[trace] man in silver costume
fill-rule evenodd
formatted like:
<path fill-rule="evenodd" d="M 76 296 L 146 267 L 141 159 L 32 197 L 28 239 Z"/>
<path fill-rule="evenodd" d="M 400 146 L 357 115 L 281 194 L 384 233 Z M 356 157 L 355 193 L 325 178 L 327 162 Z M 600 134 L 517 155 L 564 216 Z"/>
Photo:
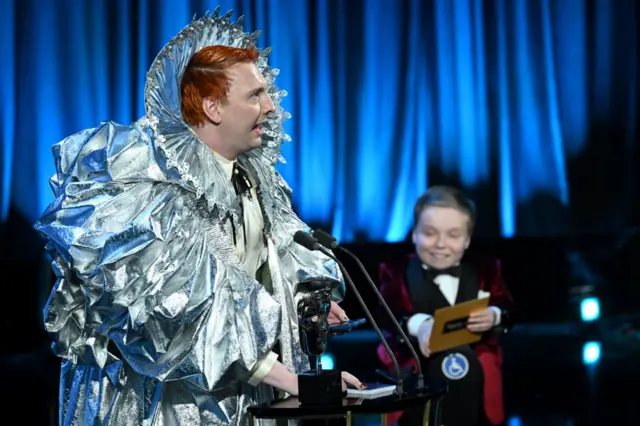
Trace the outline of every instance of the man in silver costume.
<path fill-rule="evenodd" d="M 274 167 L 280 158 L 280 144 L 288 138 L 281 126 L 288 115 L 279 105 L 284 93 L 273 84 L 278 71 L 267 66 L 268 49 L 260 51 L 252 47 L 258 35 L 243 32 L 241 20 L 232 24 L 230 14 L 220 17 L 216 14 L 195 20 L 166 45 L 150 67 L 145 88 L 145 116 L 130 126 L 106 122 L 68 137 L 52 147 L 57 171 L 50 181 L 56 198 L 34 226 L 46 239 L 57 281 L 45 308 L 45 327 L 52 337 L 54 352 L 62 358 L 59 424 L 64 425 L 245 425 L 247 406 L 272 399 L 274 388 L 297 395 L 297 373 L 309 369 L 309 360 L 300 348 L 296 303 L 305 293 L 300 283 L 306 280 L 333 280 L 339 283 L 332 298 L 338 303 L 344 295 L 344 284 L 335 263 L 321 253 L 309 251 L 293 242 L 295 232 L 309 229 L 291 209 L 291 191 Z M 221 94 L 203 89 L 202 75 L 211 77 L 212 85 L 225 88 Z M 331 317 L 346 320 L 344 313 L 333 301 Z M 343 380 L 357 387 L 360 381 L 345 372 Z"/>

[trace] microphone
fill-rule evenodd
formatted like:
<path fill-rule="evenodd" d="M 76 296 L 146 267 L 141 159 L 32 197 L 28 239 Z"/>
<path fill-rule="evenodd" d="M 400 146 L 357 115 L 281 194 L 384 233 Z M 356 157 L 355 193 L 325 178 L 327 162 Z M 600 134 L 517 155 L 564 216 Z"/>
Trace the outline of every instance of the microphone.
<path fill-rule="evenodd" d="M 294 235 L 293 240 L 298 244 L 306 248 L 311 251 L 320 250 L 320 245 L 318 242 L 318 240 L 309 234 L 299 229 Z"/>
<path fill-rule="evenodd" d="M 391 321 L 404 340 L 410 351 L 416 363 L 418 371 L 418 378 L 417 389 L 424 389 L 424 377 L 420 360 L 410 341 L 388 306 L 368 273 L 357 256 L 338 244 L 337 240 L 330 234 L 320 229 L 318 229 L 313 231 L 313 238 L 322 245 L 334 249 L 338 249 L 350 256 L 356 262 L 379 301 L 385 310 Z"/>
<path fill-rule="evenodd" d="M 336 262 L 342 272 L 344 277 L 358 301 L 379 338 L 384 346 L 393 363 L 396 372 L 397 380 L 396 386 L 398 395 L 403 396 L 403 382 L 400 368 L 394 353 L 392 351 L 361 296 L 343 264 L 328 250 L 318 243 L 318 240 L 304 231 L 300 230 L 294 234 L 294 241 L 304 247 L 312 251 L 318 250 Z"/>

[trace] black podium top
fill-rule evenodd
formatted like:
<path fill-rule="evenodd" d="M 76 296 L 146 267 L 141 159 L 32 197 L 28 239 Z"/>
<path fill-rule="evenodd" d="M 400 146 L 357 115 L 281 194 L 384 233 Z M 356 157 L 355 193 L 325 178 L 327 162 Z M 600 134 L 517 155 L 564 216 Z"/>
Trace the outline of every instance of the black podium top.
<path fill-rule="evenodd" d="M 319 418 L 326 418 L 346 415 L 347 411 L 353 414 L 385 414 L 425 405 L 429 400 L 438 398 L 446 392 L 447 387 L 445 382 L 430 382 L 422 392 L 412 387 L 405 387 L 405 393 L 401 396 L 395 394 L 387 396 L 369 399 L 355 398 L 344 398 L 341 405 L 309 405 L 301 406 L 296 396 L 255 405 L 248 408 L 248 412 L 254 417 L 260 419 L 268 419 L 289 418 L 287 419 L 314 417 Z"/>

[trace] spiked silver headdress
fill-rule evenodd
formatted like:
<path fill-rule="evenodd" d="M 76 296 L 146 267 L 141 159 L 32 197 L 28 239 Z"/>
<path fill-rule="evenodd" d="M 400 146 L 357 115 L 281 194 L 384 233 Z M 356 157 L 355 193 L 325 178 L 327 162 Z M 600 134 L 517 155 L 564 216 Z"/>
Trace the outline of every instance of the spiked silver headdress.
<path fill-rule="evenodd" d="M 245 48 L 256 41 L 261 32 L 248 33 L 243 31 L 243 16 L 233 23 L 231 21 L 232 10 L 220 18 L 218 6 L 213 15 L 195 19 L 164 46 L 153 62 L 147 76 L 144 96 L 146 116 L 145 120 L 150 126 L 159 146 L 167 158 L 168 166 L 177 169 L 183 179 L 192 185 L 198 196 L 205 194 L 211 208 L 214 201 L 232 205 L 233 194 L 229 193 L 219 184 L 215 189 L 212 185 L 223 175 L 208 147 L 201 142 L 183 118 L 181 112 L 181 97 L 180 82 L 186 67 L 191 57 L 202 48 L 217 45 Z M 273 166 L 280 162 L 284 162 L 280 152 L 282 141 L 290 141 L 290 137 L 284 133 L 283 122 L 291 116 L 279 105 L 286 92 L 278 89 L 274 83 L 279 70 L 268 65 L 267 58 L 272 48 L 258 49 L 259 55 L 257 66 L 268 83 L 268 92 L 275 106 L 275 113 L 271 114 L 263 125 L 262 146 L 251 151 L 248 155 L 252 161 L 258 161 L 264 165 Z"/>

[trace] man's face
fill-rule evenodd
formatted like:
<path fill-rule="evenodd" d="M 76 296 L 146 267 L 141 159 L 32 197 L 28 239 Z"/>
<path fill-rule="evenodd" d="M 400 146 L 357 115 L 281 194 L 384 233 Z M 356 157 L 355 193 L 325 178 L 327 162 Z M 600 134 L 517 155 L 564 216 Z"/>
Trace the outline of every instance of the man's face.
<path fill-rule="evenodd" d="M 423 263 L 436 269 L 443 269 L 457 264 L 470 244 L 469 226 L 469 216 L 453 208 L 432 206 L 423 210 L 413 233 L 413 240 L 417 254 Z"/>
<path fill-rule="evenodd" d="M 260 146 L 262 142 L 261 137 L 263 131 L 260 124 L 266 121 L 267 115 L 274 111 L 274 105 L 267 92 L 267 83 L 254 63 L 242 63 L 234 65 L 227 70 L 230 80 L 230 86 L 227 96 L 227 102 L 220 105 L 220 122 L 218 129 L 221 134 L 225 144 L 230 144 L 232 148 L 238 155 Z"/>

